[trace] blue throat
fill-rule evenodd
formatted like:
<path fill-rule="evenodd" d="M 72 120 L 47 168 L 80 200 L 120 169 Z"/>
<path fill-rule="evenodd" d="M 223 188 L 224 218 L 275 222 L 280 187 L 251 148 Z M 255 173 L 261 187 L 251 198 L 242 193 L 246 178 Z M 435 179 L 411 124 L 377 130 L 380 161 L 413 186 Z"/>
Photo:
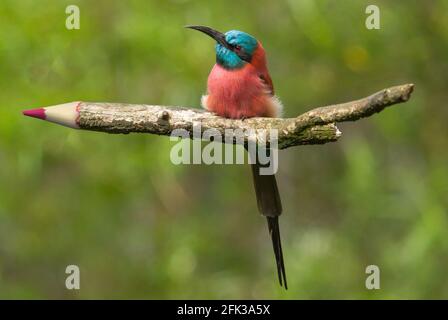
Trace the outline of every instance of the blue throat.
<path fill-rule="evenodd" d="M 246 53 L 247 53 L 251 58 L 258 45 L 258 43 L 256 39 L 250 35 L 244 32 L 235 30 L 232 30 L 225 33 L 226 42 L 233 46 L 238 46 Z M 220 65 L 227 69 L 239 69 L 243 67 L 248 62 L 240 58 L 238 54 L 231 50 L 218 43 L 217 43 L 215 47 L 216 55 L 216 62 Z"/>
<path fill-rule="evenodd" d="M 243 67 L 247 62 L 239 58 L 237 54 L 221 45 L 222 44 L 216 44 L 215 51 L 216 49 L 216 62 L 220 65 L 227 69 L 238 69 Z"/>

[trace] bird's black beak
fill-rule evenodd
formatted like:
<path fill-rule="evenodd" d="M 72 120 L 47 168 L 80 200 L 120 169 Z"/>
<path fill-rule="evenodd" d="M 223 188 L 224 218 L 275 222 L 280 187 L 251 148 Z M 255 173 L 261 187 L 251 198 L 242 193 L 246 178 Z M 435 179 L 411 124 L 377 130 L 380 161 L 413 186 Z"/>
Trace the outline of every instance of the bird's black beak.
<path fill-rule="evenodd" d="M 209 27 L 203 26 L 191 25 L 187 25 L 186 28 L 188 28 L 196 30 L 202 32 L 206 34 L 217 41 L 218 43 L 231 50 L 232 50 L 232 47 L 227 43 L 225 39 L 225 35 L 222 33 Z"/>

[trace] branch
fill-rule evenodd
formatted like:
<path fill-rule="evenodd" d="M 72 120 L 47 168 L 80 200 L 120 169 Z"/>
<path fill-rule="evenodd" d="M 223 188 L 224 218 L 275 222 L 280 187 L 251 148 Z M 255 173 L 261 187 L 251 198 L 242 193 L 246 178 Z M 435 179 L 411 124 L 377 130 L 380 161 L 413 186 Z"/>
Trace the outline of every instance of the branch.
<path fill-rule="evenodd" d="M 68 109 L 70 104 L 76 108 L 77 115 L 74 119 L 73 125 L 65 119 L 61 121 L 61 115 L 55 120 L 48 116 L 50 110 L 59 106 L 44 108 L 47 115 L 45 119 L 65 125 L 82 129 L 113 133 L 126 133 L 136 132 L 163 135 L 169 135 L 176 129 L 186 129 L 191 139 L 197 127 L 202 132 L 208 129 L 215 129 L 223 136 L 230 137 L 234 144 L 239 138 L 243 138 L 245 143 L 251 139 L 263 139 L 270 144 L 270 138 L 258 133 L 254 136 L 250 135 L 250 129 L 278 129 L 278 145 L 281 150 L 293 146 L 308 144 L 321 144 L 337 140 L 342 135 L 334 123 L 349 121 L 355 121 L 381 111 L 388 106 L 408 101 L 413 90 L 414 84 L 406 84 L 382 90 L 368 97 L 355 101 L 313 109 L 295 118 L 251 118 L 243 120 L 237 120 L 222 118 L 204 110 L 176 107 L 114 103 L 97 103 L 83 102 L 61 105 Z M 240 132 L 229 132 L 228 129 L 241 129 Z M 32 110 L 25 115 L 40 117 L 32 114 Z"/>

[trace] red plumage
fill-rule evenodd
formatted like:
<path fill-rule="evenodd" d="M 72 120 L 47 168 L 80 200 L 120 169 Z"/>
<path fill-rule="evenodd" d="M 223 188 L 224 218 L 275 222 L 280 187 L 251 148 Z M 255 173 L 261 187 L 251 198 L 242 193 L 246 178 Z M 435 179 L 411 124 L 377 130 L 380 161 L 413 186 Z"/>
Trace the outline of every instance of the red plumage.
<path fill-rule="evenodd" d="M 267 68 L 265 51 L 260 42 L 259 43 L 253 54 L 251 62 L 238 69 L 227 69 L 218 64 L 215 64 L 208 78 L 208 95 L 203 97 L 202 101 L 203 107 L 223 117 L 236 119 L 240 118 L 261 117 L 275 117 L 279 115 L 281 111 L 281 103 L 274 95 L 274 90 L 272 81 Z"/>
<path fill-rule="evenodd" d="M 217 59 L 219 63 L 215 64 L 208 78 L 208 95 L 202 96 L 202 103 L 203 107 L 225 118 L 242 119 L 253 117 L 275 117 L 280 115 L 282 106 L 279 100 L 275 97 L 273 83 L 268 71 L 265 51 L 261 43 L 249 35 L 244 34 L 239 44 L 234 38 L 242 35 L 240 31 L 230 31 L 224 34 L 205 26 L 192 26 L 192 28 L 208 34 L 217 41 Z M 276 261 L 279 283 L 287 288 L 287 282 L 280 236 L 280 231 L 278 219 L 282 212 L 280 196 L 274 174 L 268 175 L 262 175 L 261 170 L 265 165 L 260 162 L 257 155 L 251 155 L 255 157 L 255 161 L 252 165 L 253 178 L 259 212 L 266 217 L 271 238 Z M 241 64 L 230 65 L 225 63 L 226 54 L 236 54 L 241 60 Z M 251 42 L 256 46 L 252 53 Z M 227 61 L 231 60 L 236 56 L 231 56 Z M 271 149 L 266 150 L 270 153 Z"/>

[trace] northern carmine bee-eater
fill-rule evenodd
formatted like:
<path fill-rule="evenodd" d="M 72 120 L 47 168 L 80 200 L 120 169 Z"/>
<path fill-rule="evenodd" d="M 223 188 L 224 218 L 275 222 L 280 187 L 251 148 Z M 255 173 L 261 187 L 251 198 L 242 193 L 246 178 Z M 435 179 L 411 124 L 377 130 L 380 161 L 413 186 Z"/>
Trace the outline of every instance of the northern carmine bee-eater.
<path fill-rule="evenodd" d="M 262 45 L 257 39 L 245 32 L 234 30 L 223 33 L 206 26 L 185 26 L 204 33 L 216 40 L 216 63 L 209 74 L 207 88 L 207 95 L 203 96 L 201 101 L 204 108 L 223 117 L 235 119 L 243 119 L 253 117 L 275 117 L 280 116 L 282 109 L 281 103 L 275 95 L 272 81 L 268 71 L 265 51 Z M 284 285 L 287 290 L 287 283 L 280 236 L 278 218 L 282 212 L 282 206 L 276 180 L 274 175 L 260 175 L 261 164 L 257 161 L 252 166 L 252 172 L 259 212 L 266 217 L 275 255 L 280 285 Z"/>

